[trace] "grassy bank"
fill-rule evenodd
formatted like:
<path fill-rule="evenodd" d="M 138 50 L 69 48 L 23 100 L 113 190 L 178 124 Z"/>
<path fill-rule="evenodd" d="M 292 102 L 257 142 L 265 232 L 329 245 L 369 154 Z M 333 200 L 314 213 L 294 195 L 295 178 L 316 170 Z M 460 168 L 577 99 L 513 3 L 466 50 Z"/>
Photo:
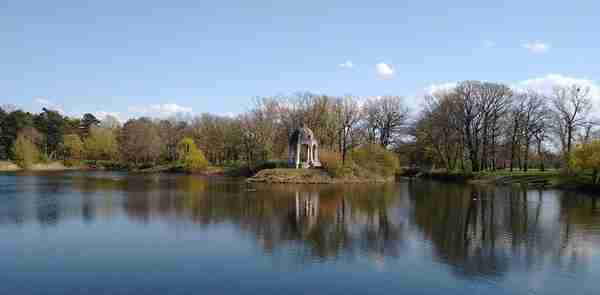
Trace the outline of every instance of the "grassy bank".
<path fill-rule="evenodd" d="M 441 181 L 461 182 L 479 184 L 508 185 L 519 185 L 540 188 L 550 188 L 570 190 L 596 191 L 600 193 L 600 185 L 591 183 L 591 178 L 586 175 L 574 175 L 570 176 L 562 174 L 560 170 L 546 170 L 544 171 L 534 169 L 527 171 L 517 171 L 502 170 L 479 172 L 468 174 L 460 172 L 449 172 L 441 170 L 423 171 L 418 172 L 405 170 L 401 176 L 406 176 L 431 179 Z"/>
<path fill-rule="evenodd" d="M 326 171 L 322 169 L 295 169 L 279 168 L 277 169 L 267 169 L 259 171 L 256 175 L 248 179 L 248 181 L 253 182 L 276 183 L 312 184 L 323 184 L 346 183 L 377 183 L 393 181 L 393 178 L 373 177 L 367 178 L 345 177 L 333 177 Z"/>
<path fill-rule="evenodd" d="M 15 164 L 11 162 L 5 161 L 0 161 L 0 172 L 11 172 L 24 170 L 33 171 L 60 171 L 71 170 L 82 169 L 82 167 L 67 167 L 62 163 L 57 161 L 53 162 L 43 163 L 37 163 L 32 165 L 26 169 L 24 169 Z"/>

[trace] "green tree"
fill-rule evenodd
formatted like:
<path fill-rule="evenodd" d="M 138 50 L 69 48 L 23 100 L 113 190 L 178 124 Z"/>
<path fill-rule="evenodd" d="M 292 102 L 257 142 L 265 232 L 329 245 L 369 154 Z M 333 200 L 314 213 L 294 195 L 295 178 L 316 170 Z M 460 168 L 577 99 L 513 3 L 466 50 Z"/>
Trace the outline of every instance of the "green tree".
<path fill-rule="evenodd" d="M 64 130 L 67 125 L 67 118 L 62 116 L 58 111 L 43 108 L 43 112 L 34 117 L 34 121 L 35 127 L 43 134 L 43 151 L 48 158 L 53 158 L 58 150 L 60 145 L 63 141 Z"/>
<path fill-rule="evenodd" d="M 368 144 L 353 150 L 350 154 L 350 160 L 360 167 L 369 172 L 380 176 L 387 177 L 392 177 L 399 167 L 398 157 L 392 152 L 377 144 Z"/>
<path fill-rule="evenodd" d="M 19 134 L 13 145 L 12 150 L 13 158 L 16 164 L 23 168 L 30 168 L 34 164 L 38 162 L 40 158 L 40 154 L 37 147 L 30 138 L 23 134 Z"/>
<path fill-rule="evenodd" d="M 155 165 L 160 156 L 162 148 L 161 139 L 159 135 L 157 126 L 148 118 L 141 118 L 139 119 L 133 119 L 126 122 L 121 130 L 118 141 L 122 160 L 137 167 L 151 165 Z"/>
<path fill-rule="evenodd" d="M 63 159 L 66 165 L 71 166 L 77 165 L 81 162 L 83 153 L 83 143 L 80 138 L 77 134 L 70 134 L 65 136 L 64 137 L 64 142 L 62 148 Z"/>
<path fill-rule="evenodd" d="M 88 137 L 84 139 L 83 148 L 86 159 L 95 161 L 102 160 L 116 160 L 118 157 L 118 145 L 116 131 L 110 128 L 99 127 L 91 126 Z"/>
<path fill-rule="evenodd" d="M 21 110 L 16 110 L 7 114 L 2 122 L 1 130 L 0 135 L 0 150 L 4 153 L 0 156 L 4 158 L 14 158 L 14 154 L 12 154 L 12 148 L 17 137 L 19 132 L 25 128 L 33 126 L 33 118 L 32 114 L 25 112 Z"/>
<path fill-rule="evenodd" d="M 205 170 L 208 166 L 208 162 L 201 151 L 197 148 L 194 142 L 190 137 L 183 138 L 178 144 L 177 147 L 178 163 L 188 172 L 197 172 Z"/>
<path fill-rule="evenodd" d="M 600 140 L 595 140 L 588 143 L 579 145 L 575 148 L 570 157 L 571 166 L 582 171 L 583 172 L 587 170 L 592 172 L 592 182 L 596 184 L 600 183 L 599 171 L 600 169 Z"/>

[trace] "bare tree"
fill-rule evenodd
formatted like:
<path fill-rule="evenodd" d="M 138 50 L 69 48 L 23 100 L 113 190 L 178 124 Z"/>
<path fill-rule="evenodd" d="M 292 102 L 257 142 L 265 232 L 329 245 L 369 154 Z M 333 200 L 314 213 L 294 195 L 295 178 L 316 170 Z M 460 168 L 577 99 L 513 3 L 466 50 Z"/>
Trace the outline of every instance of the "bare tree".
<path fill-rule="evenodd" d="M 531 143 L 537 136 L 538 140 L 538 152 L 540 152 L 541 147 L 540 147 L 543 137 L 539 136 L 544 130 L 549 114 L 545 97 L 535 91 L 529 90 L 520 97 L 524 100 L 522 105 L 524 108 L 522 111 L 522 127 L 524 144 L 523 167 L 524 172 L 528 170 L 529 162 L 529 154 Z"/>
<path fill-rule="evenodd" d="M 342 98 L 337 98 L 335 106 L 335 118 L 338 131 L 339 149 L 342 156 L 342 162 L 345 163 L 347 151 L 356 145 L 356 137 L 357 129 L 362 118 L 362 115 L 360 107 L 356 98 L 351 96 L 347 96 Z"/>
<path fill-rule="evenodd" d="M 403 127 L 406 127 L 406 123 L 409 116 L 409 109 L 403 105 L 402 98 L 397 96 L 385 96 L 378 98 L 369 100 L 366 104 L 366 115 L 367 127 L 369 131 L 369 136 L 372 141 L 376 141 L 384 147 L 389 147 L 400 135 Z"/>
<path fill-rule="evenodd" d="M 555 128 L 560 138 L 563 153 L 568 167 L 570 152 L 571 154 L 574 139 L 577 131 L 587 122 L 587 118 L 592 106 L 589 87 L 583 88 L 578 85 L 572 85 L 568 87 L 555 87 L 553 92 L 552 103 L 553 108 L 556 113 L 554 120 Z"/>

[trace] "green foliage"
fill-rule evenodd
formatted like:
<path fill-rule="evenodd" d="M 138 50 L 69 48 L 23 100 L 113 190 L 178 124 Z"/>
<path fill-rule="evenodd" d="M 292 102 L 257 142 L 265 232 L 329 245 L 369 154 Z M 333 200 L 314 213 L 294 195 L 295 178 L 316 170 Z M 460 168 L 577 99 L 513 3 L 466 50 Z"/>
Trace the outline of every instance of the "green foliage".
<path fill-rule="evenodd" d="M 56 154 L 59 150 L 60 145 L 63 141 L 63 137 L 65 128 L 67 126 L 68 118 L 64 117 L 57 111 L 51 110 L 44 108 L 42 113 L 34 116 L 34 126 L 43 136 L 43 152 L 47 155 L 51 157 Z"/>
<path fill-rule="evenodd" d="M 105 161 L 116 160 L 118 157 L 118 144 L 115 130 L 108 128 L 106 128 L 91 126 L 88 136 L 85 140 L 83 145 L 85 157 L 90 160 L 98 161 L 101 160 Z"/>
<path fill-rule="evenodd" d="M 379 176 L 388 177 L 392 177 L 399 168 L 398 157 L 392 152 L 387 150 L 379 145 L 373 144 L 368 144 L 352 151 L 349 156 L 350 161 L 368 172 Z"/>
<path fill-rule="evenodd" d="M 353 175 L 353 163 L 349 160 L 346 161 L 346 165 L 343 164 L 340 153 L 336 152 L 326 151 L 325 150 L 320 152 L 319 159 L 324 168 L 332 177 L 339 178 L 348 177 Z"/>
<path fill-rule="evenodd" d="M 80 138 L 77 134 L 70 134 L 65 136 L 64 137 L 64 142 L 62 148 L 63 157 L 65 165 L 70 166 L 74 166 L 80 163 L 82 159 L 83 153 L 83 147 L 84 145 Z"/>
<path fill-rule="evenodd" d="M 0 158 L 6 159 L 7 158 L 14 158 L 14 154 L 12 152 L 12 148 L 19 132 L 24 128 L 29 127 L 33 125 L 33 118 L 32 114 L 18 110 L 9 113 L 4 116 L 4 118 L 0 124 Z"/>
<path fill-rule="evenodd" d="M 12 150 L 13 158 L 16 164 L 25 169 L 29 168 L 40 160 L 40 154 L 38 149 L 36 145 L 28 138 L 24 134 L 19 134 L 13 145 Z"/>
<path fill-rule="evenodd" d="M 206 170 L 209 164 L 204 155 L 196 146 L 194 142 L 191 138 L 188 137 L 181 139 L 177 146 L 177 152 L 179 164 L 183 167 L 186 172 L 198 172 Z"/>
<path fill-rule="evenodd" d="M 599 176 L 600 164 L 600 140 L 595 140 L 589 143 L 578 145 L 574 150 L 569 158 L 570 162 L 570 166 L 573 167 L 581 172 L 590 171 L 592 172 L 592 183 L 596 184 L 600 182 Z"/>
<path fill-rule="evenodd" d="M 129 165 L 137 168 L 144 167 L 150 167 L 156 164 L 160 156 L 162 149 L 162 145 L 156 124 L 149 118 L 142 118 L 138 119 L 132 119 L 125 123 L 120 132 L 118 141 L 121 159 Z"/>
<path fill-rule="evenodd" d="M 197 150 L 192 151 L 185 159 L 183 162 L 183 166 L 186 171 L 189 172 L 196 172 L 205 171 L 208 166 L 208 162 L 201 151 L 196 149 Z"/>

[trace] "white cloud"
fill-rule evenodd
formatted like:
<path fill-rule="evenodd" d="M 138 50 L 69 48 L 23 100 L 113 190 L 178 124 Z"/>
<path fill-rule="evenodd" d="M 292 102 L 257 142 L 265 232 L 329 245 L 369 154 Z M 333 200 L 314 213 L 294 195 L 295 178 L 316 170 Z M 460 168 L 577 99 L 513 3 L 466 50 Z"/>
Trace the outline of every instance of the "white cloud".
<path fill-rule="evenodd" d="M 119 121 L 121 122 L 125 121 L 121 118 L 121 114 L 118 112 L 112 112 L 104 111 L 100 110 L 93 113 L 94 116 L 98 119 L 102 121 L 102 120 L 106 119 L 106 117 L 110 116 L 115 118 Z"/>
<path fill-rule="evenodd" d="M 553 88 L 556 87 L 568 87 L 573 85 L 577 85 L 583 88 L 590 88 L 590 96 L 594 99 L 600 99 L 600 85 L 598 82 L 585 78 L 579 78 L 571 77 L 559 74 L 549 74 L 545 76 L 526 80 L 520 82 L 512 88 L 521 89 L 531 89 L 547 95 L 552 94 Z"/>
<path fill-rule="evenodd" d="M 445 82 L 447 83 L 433 84 L 432 84 L 425 88 L 424 91 L 423 95 L 432 95 L 441 92 L 448 91 L 456 87 L 459 84 L 456 82 Z"/>
<path fill-rule="evenodd" d="M 534 41 L 532 42 L 527 42 L 522 44 L 522 48 L 529 50 L 531 53 L 536 54 L 542 54 L 546 53 L 550 50 L 551 46 L 548 44 L 541 41 Z"/>
<path fill-rule="evenodd" d="M 487 48 L 492 48 L 496 46 L 496 43 L 493 41 L 489 40 L 485 40 L 484 43 L 484 47 Z"/>
<path fill-rule="evenodd" d="M 66 114 L 62 108 L 59 105 L 48 99 L 42 98 L 38 98 L 34 99 L 34 102 L 42 106 L 42 107 L 47 109 L 56 111 L 63 115 L 65 115 Z"/>
<path fill-rule="evenodd" d="M 350 69 L 354 67 L 354 65 L 352 61 L 348 60 L 343 63 L 339 64 L 339 67 L 347 69 Z"/>
<path fill-rule="evenodd" d="M 385 63 L 381 62 L 375 65 L 376 73 L 378 78 L 386 80 L 386 79 L 390 79 L 394 76 L 395 72 L 393 68 L 389 65 Z"/>
<path fill-rule="evenodd" d="M 38 104 L 45 106 L 55 105 L 54 104 L 54 103 L 47 99 L 41 98 L 36 98 L 34 101 Z"/>
<path fill-rule="evenodd" d="M 129 112 L 136 113 L 142 115 L 153 117 L 167 117 L 175 115 L 186 114 L 190 114 L 193 108 L 185 107 L 172 103 L 167 104 L 155 104 L 147 106 L 132 106 L 128 108 Z"/>

